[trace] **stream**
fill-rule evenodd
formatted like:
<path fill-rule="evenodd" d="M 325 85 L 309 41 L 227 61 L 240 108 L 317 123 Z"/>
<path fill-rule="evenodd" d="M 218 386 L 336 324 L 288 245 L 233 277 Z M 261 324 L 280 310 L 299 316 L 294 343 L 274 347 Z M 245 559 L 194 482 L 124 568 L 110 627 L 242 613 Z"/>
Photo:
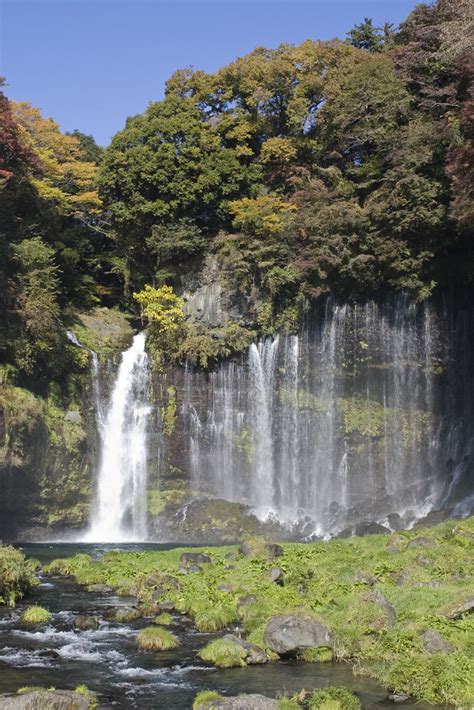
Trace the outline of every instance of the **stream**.
<path fill-rule="evenodd" d="M 103 615 L 107 608 L 130 604 L 129 598 L 91 593 L 68 579 L 42 577 L 40 586 L 14 610 L 0 609 L 0 693 L 15 692 L 19 687 L 35 685 L 71 689 L 82 683 L 98 694 L 101 708 L 121 708 L 145 710 L 189 710 L 197 693 L 203 689 L 215 690 L 225 695 L 244 693 L 259 693 L 275 697 L 283 693 L 340 684 L 357 693 L 364 708 L 397 707 L 387 699 L 387 692 L 368 678 L 354 676 L 349 665 L 340 663 L 309 664 L 286 661 L 260 666 L 230 669 L 216 669 L 207 666 L 196 657 L 197 651 L 216 635 L 197 632 L 186 617 L 176 613 L 171 629 L 180 639 L 181 646 L 174 651 L 156 653 L 137 650 L 135 643 L 136 634 L 150 622 L 143 619 L 127 624 L 120 624 L 103 620 Z M 22 545 L 23 552 L 45 564 L 54 559 L 85 552 L 97 558 L 110 549 L 118 549 L 118 545 L 70 544 L 45 544 Z M 22 609 L 35 603 L 48 608 L 52 614 L 51 622 L 28 630 L 19 620 Z M 101 618 L 99 629 L 92 631 L 76 631 L 73 627 L 74 617 L 79 614 L 92 614 Z M 120 550 L 171 549 L 172 545 L 155 544 L 119 545 Z M 420 710 L 433 710 L 433 706 L 419 703 L 415 706 Z M 402 707 L 415 707 L 410 702 Z"/>

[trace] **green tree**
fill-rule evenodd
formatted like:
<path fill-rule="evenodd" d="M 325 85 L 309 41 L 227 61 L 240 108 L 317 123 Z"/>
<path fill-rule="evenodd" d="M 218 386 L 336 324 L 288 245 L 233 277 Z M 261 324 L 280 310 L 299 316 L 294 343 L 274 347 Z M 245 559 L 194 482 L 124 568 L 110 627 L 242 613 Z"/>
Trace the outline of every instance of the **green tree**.
<path fill-rule="evenodd" d="M 375 27 L 371 18 L 366 18 L 359 24 L 354 26 L 347 34 L 348 39 L 353 46 L 359 49 L 363 49 L 372 52 L 379 52 L 383 51 L 387 37 L 390 33 L 391 29 L 389 25 L 386 25 L 385 28 Z"/>

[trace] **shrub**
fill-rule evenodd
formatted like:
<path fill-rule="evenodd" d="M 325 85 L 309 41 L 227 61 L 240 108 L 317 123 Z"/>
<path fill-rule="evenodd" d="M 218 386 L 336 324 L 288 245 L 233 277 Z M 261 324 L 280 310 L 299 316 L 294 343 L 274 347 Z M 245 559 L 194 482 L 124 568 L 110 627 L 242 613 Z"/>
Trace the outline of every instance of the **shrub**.
<path fill-rule="evenodd" d="M 178 639 L 172 634 L 165 629 L 158 627 L 147 627 L 139 632 L 137 639 L 137 645 L 140 649 L 145 650 L 167 651 L 175 649 L 179 644 Z"/>
<path fill-rule="evenodd" d="M 35 605 L 27 608 L 21 615 L 21 622 L 28 624 L 38 624 L 48 622 L 51 618 L 51 613 L 46 609 L 40 606 Z"/>

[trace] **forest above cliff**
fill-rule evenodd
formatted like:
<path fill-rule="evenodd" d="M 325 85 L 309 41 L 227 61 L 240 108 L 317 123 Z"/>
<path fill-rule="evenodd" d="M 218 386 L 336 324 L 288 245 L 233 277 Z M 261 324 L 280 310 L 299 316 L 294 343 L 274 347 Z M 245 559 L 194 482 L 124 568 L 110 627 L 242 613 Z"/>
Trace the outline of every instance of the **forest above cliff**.
<path fill-rule="evenodd" d="M 114 306 L 137 314 L 134 292 L 166 285 L 182 294 L 186 274 L 195 273 L 209 256 L 217 263 L 222 288 L 246 313 L 245 329 L 231 332 L 235 349 L 253 335 L 281 328 L 294 329 L 308 304 L 329 291 L 351 298 L 374 296 L 383 289 L 409 290 L 416 299 L 426 299 L 441 284 L 472 284 L 473 173 L 472 8 L 470 0 L 439 0 L 432 5 L 420 4 L 399 27 L 376 28 L 368 18 L 349 32 L 345 40 L 307 41 L 298 46 L 284 44 L 275 49 L 258 48 L 212 74 L 188 68 L 176 71 L 167 83 L 165 98 L 130 119 L 105 150 L 79 131 L 64 135 L 55 122 L 27 103 L 15 103 L 0 93 L 0 359 L 16 381 L 37 391 L 80 366 L 78 349 L 68 348 L 64 330 L 79 312 L 98 306 Z"/>

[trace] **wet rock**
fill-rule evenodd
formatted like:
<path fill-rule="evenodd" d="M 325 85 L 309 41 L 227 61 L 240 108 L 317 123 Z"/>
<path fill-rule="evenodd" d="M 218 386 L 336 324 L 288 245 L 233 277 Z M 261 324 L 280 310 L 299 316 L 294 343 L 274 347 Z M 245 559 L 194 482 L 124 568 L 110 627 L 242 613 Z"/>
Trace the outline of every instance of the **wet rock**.
<path fill-rule="evenodd" d="M 364 521 L 357 524 L 354 528 L 354 535 L 359 536 L 363 536 L 375 534 L 390 534 L 391 531 L 385 526 L 375 522 L 368 521 Z"/>
<path fill-rule="evenodd" d="M 270 581 L 280 586 L 284 586 L 284 576 L 283 572 L 280 568 L 274 567 L 268 570 L 267 570 L 266 574 Z"/>
<path fill-rule="evenodd" d="M 210 701 L 199 706 L 199 710 L 277 710 L 278 706 L 277 700 L 269 698 L 265 696 L 257 694 L 248 694 L 234 697 L 229 697 Z"/>
<path fill-rule="evenodd" d="M 411 696 L 407 694 L 403 693 L 393 693 L 388 696 L 388 699 L 393 702 L 399 704 L 404 703 L 409 700 Z"/>
<path fill-rule="evenodd" d="M 76 616 L 73 624 L 75 629 L 81 631 L 96 630 L 99 626 L 99 621 L 97 618 L 90 615 L 81 615 Z"/>
<path fill-rule="evenodd" d="M 60 657 L 60 654 L 56 651 L 52 649 L 46 649 L 48 650 L 43 650 L 38 653 L 38 656 L 43 658 L 56 659 Z"/>
<path fill-rule="evenodd" d="M 454 620 L 461 618 L 465 614 L 474 612 L 474 597 L 470 597 L 458 605 L 452 608 L 443 615 L 447 617 L 446 618 Z"/>
<path fill-rule="evenodd" d="M 425 649 L 430 655 L 438 652 L 452 652 L 455 650 L 454 646 L 441 636 L 436 630 L 428 629 L 421 636 Z"/>
<path fill-rule="evenodd" d="M 120 623 L 127 623 L 141 618 L 142 614 L 140 610 L 134 607 L 123 606 L 107 610 L 104 614 L 104 619 L 110 621 L 114 621 Z"/>
<path fill-rule="evenodd" d="M 265 628 L 264 635 L 264 639 L 267 646 L 273 651 L 281 655 L 284 654 L 294 652 L 300 649 L 332 646 L 332 638 L 328 629 L 318 621 L 312 618 L 302 616 L 278 615 L 270 618 Z"/>
<path fill-rule="evenodd" d="M 426 537 L 420 536 L 409 541 L 407 545 L 408 548 L 416 547 L 429 548 L 434 546 L 435 542 L 433 539 Z"/>
<path fill-rule="evenodd" d="M 369 594 L 365 597 L 366 601 L 372 602 L 380 607 L 384 614 L 386 626 L 392 626 L 396 624 L 397 618 L 396 610 L 379 590 L 374 590 Z"/>
<path fill-rule="evenodd" d="M 114 591 L 112 587 L 108 585 L 104 584 L 101 584 L 97 583 L 99 584 L 94 584 L 90 585 L 87 587 L 87 591 L 100 594 L 109 594 L 113 592 Z"/>
<path fill-rule="evenodd" d="M 398 513 L 392 513 L 387 516 L 387 520 L 389 525 L 392 530 L 397 531 L 403 529 L 404 526 L 403 521 L 401 517 Z"/>
<path fill-rule="evenodd" d="M 442 522 L 447 518 L 449 514 L 449 510 L 445 510 L 441 511 L 433 511 L 429 513 L 424 517 L 417 520 L 413 527 L 414 529 L 421 528 L 431 527 L 436 525 Z"/>
<path fill-rule="evenodd" d="M 13 696 L 0 696 L 0 710 L 89 710 L 89 701 L 85 696 L 72 691 L 57 690 L 53 691 L 41 690 L 23 693 Z"/>

